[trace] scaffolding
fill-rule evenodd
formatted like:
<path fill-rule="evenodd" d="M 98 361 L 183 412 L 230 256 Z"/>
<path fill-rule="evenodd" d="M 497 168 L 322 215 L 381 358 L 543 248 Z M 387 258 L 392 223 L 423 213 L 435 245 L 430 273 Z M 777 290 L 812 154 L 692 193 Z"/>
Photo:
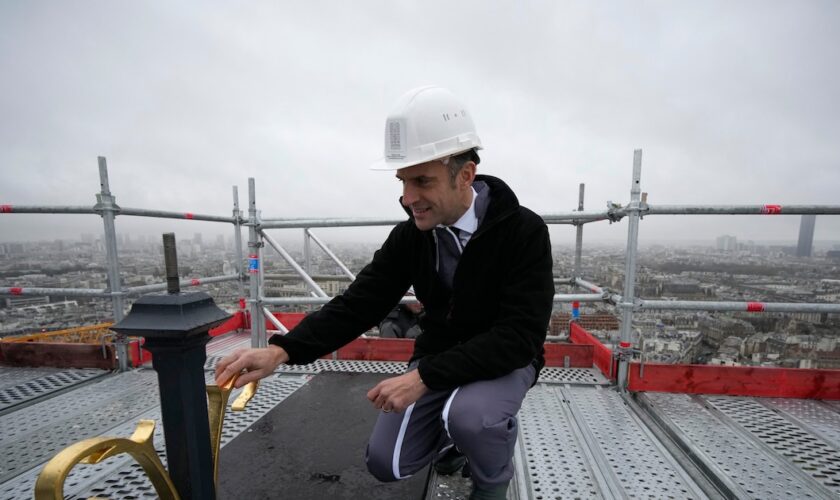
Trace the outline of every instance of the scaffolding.
<path fill-rule="evenodd" d="M 286 333 L 287 329 L 268 309 L 268 305 L 321 305 L 332 299 L 315 281 L 325 279 L 352 280 L 356 277 L 341 260 L 311 229 L 316 228 L 390 226 L 400 223 L 403 219 L 375 218 L 262 218 L 256 202 L 255 178 L 248 178 L 248 210 L 246 218 L 240 210 L 237 186 L 233 186 L 233 208 L 231 216 L 224 216 L 119 207 L 109 187 L 106 158 L 98 157 L 101 188 L 94 206 L 48 206 L 0 205 L 1 214 L 96 214 L 103 218 L 107 265 L 107 289 L 15 287 L 0 287 L 0 295 L 55 295 L 111 299 L 115 322 L 124 317 L 125 299 L 167 289 L 166 283 L 123 288 L 120 281 L 115 222 L 116 216 L 133 216 L 215 222 L 233 225 L 236 257 L 236 274 L 181 280 L 182 288 L 236 280 L 241 303 L 247 304 L 251 317 L 251 346 L 266 347 L 268 333 Z M 616 307 L 620 314 L 620 344 L 615 350 L 618 363 L 617 384 L 622 390 L 627 386 L 629 364 L 635 350 L 632 341 L 632 324 L 634 313 L 653 310 L 681 310 L 807 313 L 814 312 L 840 314 L 840 303 L 796 303 L 648 300 L 635 296 L 639 230 L 639 224 L 643 217 L 654 215 L 840 215 L 840 205 L 649 205 L 641 188 L 642 150 L 635 150 L 633 158 L 630 201 L 624 206 L 608 202 L 606 210 L 584 211 L 584 184 L 580 184 L 577 211 L 540 214 L 546 224 L 575 225 L 576 235 L 573 277 L 560 282 L 582 289 L 585 293 L 554 294 L 554 303 L 600 302 Z M 628 230 L 625 254 L 624 285 L 621 294 L 587 281 L 582 275 L 581 263 L 584 224 L 602 221 L 616 222 L 628 218 Z M 266 297 L 263 292 L 265 277 L 287 278 L 296 276 L 306 284 L 309 295 L 297 297 Z M 304 261 L 302 266 L 267 232 L 273 229 L 300 229 L 303 235 Z M 266 243 L 293 269 L 293 275 L 267 275 L 263 272 L 264 250 Z M 312 275 L 312 242 L 340 268 L 341 276 Z M 123 335 L 116 335 L 114 340 L 121 372 L 128 369 L 128 341 Z M 243 268 L 244 261 L 241 230 L 243 226 L 248 228 L 247 252 L 247 273 Z M 417 302 L 413 296 L 405 296 L 401 303 Z M 275 327 L 268 331 L 265 321 L 254 320 L 263 317 Z M 248 298 L 244 298 L 246 280 L 248 285 Z"/>

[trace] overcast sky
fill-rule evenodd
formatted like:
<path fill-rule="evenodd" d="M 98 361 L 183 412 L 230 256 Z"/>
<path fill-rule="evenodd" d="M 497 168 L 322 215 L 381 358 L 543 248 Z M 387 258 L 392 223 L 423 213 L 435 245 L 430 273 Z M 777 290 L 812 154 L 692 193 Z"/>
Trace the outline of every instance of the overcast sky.
<path fill-rule="evenodd" d="M 257 178 L 257 201 L 265 217 L 338 216 L 404 216 L 396 201 L 401 189 L 391 174 L 366 169 L 382 152 L 384 118 L 392 103 L 409 88 L 432 83 L 446 86 L 466 101 L 485 147 L 479 172 L 503 177 L 525 205 L 542 214 L 576 209 L 579 182 L 586 183 L 586 209 L 602 209 L 607 201 L 628 202 L 634 148 L 643 148 L 642 186 L 652 204 L 840 204 L 840 1 L 608 2 L 513 1 L 333 2 L 134 2 L 109 0 L 69 2 L 0 1 L 0 205 L 92 205 L 99 187 L 96 156 L 107 156 L 112 190 L 121 206 L 230 215 L 233 184 L 246 206 L 248 177 Z M 650 216 L 641 223 L 641 239 L 711 240 L 725 233 L 742 239 L 796 241 L 800 217 L 706 217 Z M 101 233 L 101 220 L 94 216 L 41 216 L 0 214 L 0 241 L 78 237 L 80 232 Z M 117 230 L 141 233 L 218 232 L 217 225 L 119 217 Z M 625 241 L 626 223 L 586 225 L 585 239 Z M 816 222 L 816 240 L 840 240 L 840 217 L 822 216 Z M 555 245 L 574 244 L 574 229 L 564 226 L 551 230 Z M 349 236 L 348 230 L 320 230 L 327 242 Z M 362 233 L 378 240 L 384 229 Z"/>

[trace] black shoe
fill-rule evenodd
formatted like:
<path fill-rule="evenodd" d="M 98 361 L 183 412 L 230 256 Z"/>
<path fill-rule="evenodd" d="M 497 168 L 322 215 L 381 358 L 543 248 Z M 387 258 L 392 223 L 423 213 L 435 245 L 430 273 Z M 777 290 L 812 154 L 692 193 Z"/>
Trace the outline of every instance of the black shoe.
<path fill-rule="evenodd" d="M 455 446 L 452 446 L 444 455 L 435 462 L 434 466 L 435 470 L 439 475 L 448 476 L 460 470 L 466 462 L 466 458 L 463 454 L 459 452 Z"/>
<path fill-rule="evenodd" d="M 468 500 L 507 500 L 507 491 L 509 483 L 503 485 L 492 487 L 480 487 L 474 483 L 472 491 Z"/>

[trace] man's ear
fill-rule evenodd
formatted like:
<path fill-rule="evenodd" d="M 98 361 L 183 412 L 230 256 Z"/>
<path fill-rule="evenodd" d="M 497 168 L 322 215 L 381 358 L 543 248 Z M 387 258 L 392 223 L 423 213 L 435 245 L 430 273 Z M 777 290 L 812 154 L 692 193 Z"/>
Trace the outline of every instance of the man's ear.
<path fill-rule="evenodd" d="M 471 161 L 467 161 L 460 170 L 458 174 L 458 186 L 465 189 L 470 187 L 473 183 L 476 175 L 477 166 L 475 162 Z"/>

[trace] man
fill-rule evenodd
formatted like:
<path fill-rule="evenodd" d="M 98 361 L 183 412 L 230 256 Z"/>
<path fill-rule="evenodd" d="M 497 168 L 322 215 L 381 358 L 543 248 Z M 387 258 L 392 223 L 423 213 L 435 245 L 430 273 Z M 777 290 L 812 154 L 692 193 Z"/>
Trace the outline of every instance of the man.
<path fill-rule="evenodd" d="M 476 175 L 481 145 L 471 118 L 460 101 L 445 88 L 425 87 L 405 93 L 385 121 L 385 158 L 372 168 L 395 171 L 404 188 L 401 202 L 410 218 L 396 227 L 346 292 L 309 316 L 285 336 L 272 336 L 266 349 L 243 349 L 220 361 L 215 374 L 220 382 L 246 369 L 237 386 L 269 375 L 281 363 L 306 364 L 354 339 L 383 319 L 412 285 L 425 310 L 407 373 L 383 381 L 370 390 L 367 397 L 380 412 L 368 445 L 366 460 L 370 472 L 381 481 L 394 481 L 415 473 L 454 444 L 467 457 L 474 486 L 470 499 L 503 499 L 513 474 L 512 457 L 517 434 L 516 413 L 543 364 L 543 346 L 554 294 L 550 245 L 547 227 L 538 215 L 519 205 L 517 198 L 504 182 L 493 177 Z"/>

